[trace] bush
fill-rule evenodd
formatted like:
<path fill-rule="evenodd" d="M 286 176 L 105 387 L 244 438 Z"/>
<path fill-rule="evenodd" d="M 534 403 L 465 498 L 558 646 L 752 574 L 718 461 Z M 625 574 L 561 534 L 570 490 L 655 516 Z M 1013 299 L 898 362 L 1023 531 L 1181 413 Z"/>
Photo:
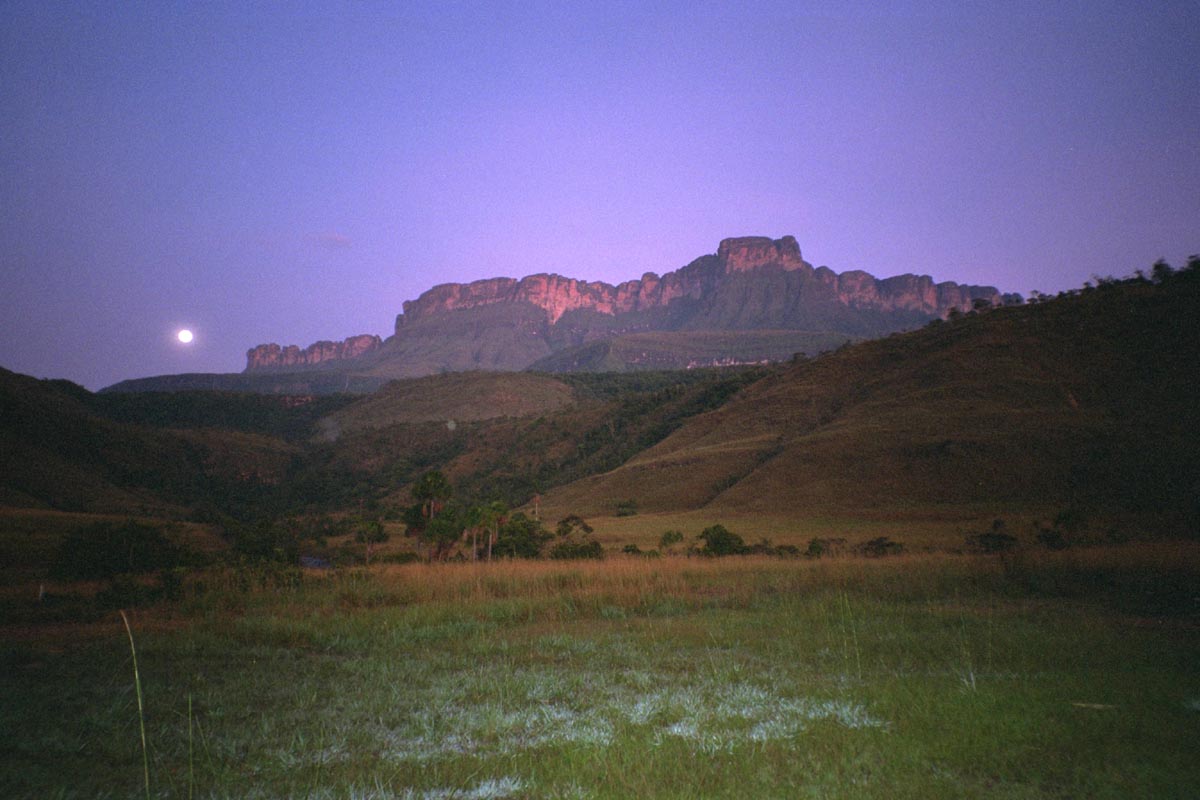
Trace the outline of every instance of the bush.
<path fill-rule="evenodd" d="M 966 543 L 969 550 L 980 553 L 989 554 L 1003 553 L 1013 550 L 1018 542 L 1017 538 L 1006 531 L 1006 526 L 1003 520 L 997 518 L 992 524 L 990 531 L 974 533 L 966 536 Z"/>
<path fill-rule="evenodd" d="M 664 550 L 668 549 L 673 545 L 682 542 L 684 537 L 683 533 L 677 530 L 667 530 L 660 536 L 659 543 L 659 547 Z"/>
<path fill-rule="evenodd" d="M 742 538 L 728 530 L 724 526 L 717 524 L 704 529 L 698 538 L 704 545 L 699 551 L 701 555 L 710 556 L 722 556 L 743 554 L 747 552 L 747 548 Z"/>
<path fill-rule="evenodd" d="M 748 547 L 745 551 L 746 553 L 760 555 L 777 555 L 777 550 L 773 547 L 768 539 L 764 537 L 757 543 Z"/>
<path fill-rule="evenodd" d="M 552 536 L 546 531 L 538 520 L 532 519 L 523 513 L 519 512 L 514 514 L 500 527 L 492 554 L 499 557 L 538 558 L 542 547 Z"/>
<path fill-rule="evenodd" d="M 263 518 L 246 525 L 235 523 L 230 524 L 225 531 L 225 536 L 231 543 L 235 552 L 248 561 L 274 561 L 288 563 L 297 563 L 299 556 L 299 540 L 294 530 L 287 524 Z"/>
<path fill-rule="evenodd" d="M 593 532 L 593 528 L 582 518 L 574 514 L 570 514 L 559 521 L 556 527 L 556 535 L 560 537 L 566 537 L 577 531 L 583 534 L 589 534 Z"/>
<path fill-rule="evenodd" d="M 817 558 L 828 555 L 838 555 L 845 551 L 847 541 L 843 538 L 813 538 L 809 542 L 807 547 L 803 555 L 809 558 Z"/>
<path fill-rule="evenodd" d="M 638 511 L 638 505 L 636 501 L 632 499 L 617 502 L 615 516 L 621 517 L 637 515 Z"/>
<path fill-rule="evenodd" d="M 603 549 L 598 541 L 592 540 L 584 542 L 577 542 L 565 541 L 557 544 L 549 551 L 549 558 L 562 560 L 573 559 L 603 559 L 604 555 Z"/>
<path fill-rule="evenodd" d="M 897 555 L 903 552 L 903 546 L 901 543 L 892 541 L 889 537 L 878 537 L 860 545 L 856 548 L 857 552 L 868 557 L 880 557 L 892 555 Z"/>

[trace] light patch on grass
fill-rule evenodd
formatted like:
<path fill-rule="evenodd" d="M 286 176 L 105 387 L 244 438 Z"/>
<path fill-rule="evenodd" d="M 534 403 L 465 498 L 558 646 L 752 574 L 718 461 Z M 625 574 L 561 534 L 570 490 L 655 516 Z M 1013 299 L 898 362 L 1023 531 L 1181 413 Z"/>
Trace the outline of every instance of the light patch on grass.
<path fill-rule="evenodd" d="M 524 796 L 529 787 L 523 780 L 511 777 L 485 779 L 472 787 L 464 789 L 438 788 L 420 790 L 408 788 L 398 791 L 379 785 L 372 787 L 351 787 L 347 789 L 319 789 L 302 796 L 309 800 L 394 800 L 497 800 L 517 796 Z M 278 796 L 252 793 L 241 796 L 245 798 L 273 798 Z"/>
<path fill-rule="evenodd" d="M 650 746 L 661 746 L 673 739 L 689 742 L 698 753 L 729 752 L 746 744 L 789 741 L 813 722 L 827 720 L 851 730 L 888 727 L 861 705 L 846 699 L 805 697 L 746 681 L 732 682 L 722 675 L 692 676 L 683 685 L 654 687 L 653 676 L 641 671 L 581 671 L 530 667 L 487 678 L 474 671 L 458 671 L 434 677 L 423 689 L 410 695 L 389 724 L 375 724 L 354 732 L 374 742 L 368 746 L 385 761 L 423 763 L 435 760 L 505 758 L 547 748 L 606 748 L 631 736 L 648 741 Z M 309 764 L 325 764 L 344 755 L 326 748 L 304 755 Z M 295 766 L 294 756 L 280 756 L 290 766 Z"/>

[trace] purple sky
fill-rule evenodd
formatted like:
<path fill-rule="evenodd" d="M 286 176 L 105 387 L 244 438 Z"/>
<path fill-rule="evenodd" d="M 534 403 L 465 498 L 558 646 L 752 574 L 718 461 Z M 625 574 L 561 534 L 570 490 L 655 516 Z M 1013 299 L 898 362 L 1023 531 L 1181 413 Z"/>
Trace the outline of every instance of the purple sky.
<path fill-rule="evenodd" d="M 361 333 L 389 334 L 402 304 L 436 283 L 547 271 L 611 283 L 678 268 L 730 236 L 794 234 L 807 260 L 836 270 L 863 269 L 882 277 L 907 271 L 1027 293 L 1077 287 L 1094 274 L 1124 275 L 1163 256 L 1178 266 L 1200 245 L 1200 3 L 1183 2 L 1042 2 L 832 3 L 416 3 L 245 3 L 34 3 L 0 3 L 0 366 L 40 377 L 65 377 L 95 389 L 125 378 L 191 371 L 240 372 L 247 347 L 267 341 L 302 344 Z M 196 331 L 187 348 L 172 339 L 181 325 Z"/>

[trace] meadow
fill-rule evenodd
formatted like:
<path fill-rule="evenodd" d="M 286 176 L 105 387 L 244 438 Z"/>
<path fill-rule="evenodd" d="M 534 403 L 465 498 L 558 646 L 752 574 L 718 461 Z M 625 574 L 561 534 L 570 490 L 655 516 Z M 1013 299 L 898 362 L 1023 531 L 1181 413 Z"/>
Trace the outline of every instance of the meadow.
<path fill-rule="evenodd" d="M 413 564 L 308 572 L 276 567 L 207 570 L 189 574 L 169 599 L 129 609 L 133 649 L 118 612 L 70 595 L 87 588 L 52 585 L 39 605 L 24 581 L 6 584 L 0 719 L 0 794 L 6 797 L 619 798 L 633 797 L 1064 798 L 1195 797 L 1200 787 L 1194 744 L 1200 734 L 1200 609 L 1196 595 L 1200 548 L 1194 543 L 1140 541 L 1059 551 L 1024 549 L 998 556 L 929 552 L 882 558 L 610 558 L 600 562 L 505 562 L 490 564 Z"/>

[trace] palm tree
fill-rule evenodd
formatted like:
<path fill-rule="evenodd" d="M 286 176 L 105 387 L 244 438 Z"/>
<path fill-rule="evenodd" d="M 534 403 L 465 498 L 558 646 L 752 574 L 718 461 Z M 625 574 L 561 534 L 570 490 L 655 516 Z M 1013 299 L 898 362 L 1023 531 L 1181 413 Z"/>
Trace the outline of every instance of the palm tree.
<path fill-rule="evenodd" d="M 431 520 L 439 513 L 453 493 L 450 483 L 441 472 L 435 470 L 423 474 L 414 485 L 411 491 L 413 498 L 421 504 L 422 514 L 427 520 Z"/>
<path fill-rule="evenodd" d="M 489 534 L 487 556 L 487 560 L 491 562 L 494 545 L 498 536 L 499 527 L 507 521 L 509 510 L 506 504 L 501 501 L 494 501 L 482 509 L 482 519 Z"/>

